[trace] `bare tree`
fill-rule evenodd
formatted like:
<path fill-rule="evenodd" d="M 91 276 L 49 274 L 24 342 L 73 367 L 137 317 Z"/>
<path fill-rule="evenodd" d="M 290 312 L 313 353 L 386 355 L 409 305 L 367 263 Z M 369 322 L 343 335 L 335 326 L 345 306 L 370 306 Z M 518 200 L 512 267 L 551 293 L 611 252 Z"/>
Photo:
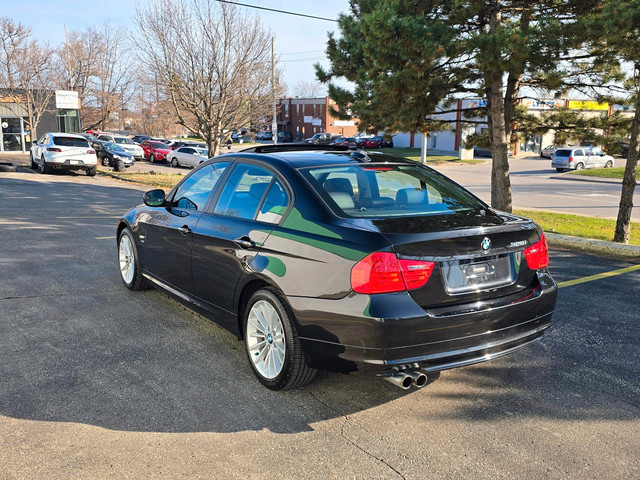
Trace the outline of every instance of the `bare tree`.
<path fill-rule="evenodd" d="M 303 98 L 311 98 L 318 97 L 326 95 L 326 88 L 320 83 L 316 81 L 305 80 L 301 80 L 296 83 L 293 88 L 293 94 L 298 97 Z"/>
<path fill-rule="evenodd" d="M 92 38 L 97 41 L 97 54 L 98 60 L 95 66 L 95 74 L 90 77 L 87 87 L 86 103 L 93 107 L 97 114 L 87 127 L 92 128 L 98 127 L 107 130 L 111 115 L 118 112 L 130 99 L 132 95 L 136 69 L 130 66 L 128 52 L 127 33 L 124 29 L 114 27 L 107 22 L 98 27 L 89 28 L 90 35 L 84 38 L 85 43 Z"/>
<path fill-rule="evenodd" d="M 57 86 L 57 77 L 54 73 L 51 58 L 54 50 L 32 38 L 32 29 L 7 17 L 0 17 L 0 86 L 3 90 L 3 95 L 11 101 L 4 105 L 17 116 L 23 118 L 30 132 L 32 139 L 37 138 L 37 127 L 43 115 L 50 110 L 50 106 Z"/>
<path fill-rule="evenodd" d="M 216 155 L 222 142 L 229 138 L 233 129 L 249 126 L 253 118 L 270 117 L 271 99 L 271 84 L 270 33 L 262 25 L 258 18 L 241 14 L 235 6 L 204 0 L 152 0 L 137 9 L 135 20 L 138 33 L 135 38 L 140 63 L 157 74 L 160 89 L 166 93 L 172 104 L 176 122 L 194 132 L 206 140 L 211 154 Z"/>

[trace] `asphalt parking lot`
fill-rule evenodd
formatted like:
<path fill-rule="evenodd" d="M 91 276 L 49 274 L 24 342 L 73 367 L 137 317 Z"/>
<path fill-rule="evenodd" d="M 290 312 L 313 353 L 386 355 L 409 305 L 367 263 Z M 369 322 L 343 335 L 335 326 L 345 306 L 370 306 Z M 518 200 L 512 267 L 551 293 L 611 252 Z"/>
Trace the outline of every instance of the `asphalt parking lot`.
<path fill-rule="evenodd" d="M 551 270 L 561 287 L 553 327 L 540 342 L 492 362 L 445 372 L 426 388 L 405 392 L 378 378 L 321 373 L 312 384 L 292 392 L 272 392 L 261 386 L 251 373 L 241 341 L 157 291 L 130 292 L 122 285 L 116 263 L 115 227 L 119 214 L 140 202 L 143 189 L 105 178 L 79 175 L 42 175 L 25 171 L 0 175 L 0 479 L 119 478 L 403 478 L 407 479 L 484 478 L 640 478 L 640 364 L 638 360 L 640 270 L 625 262 L 557 250 L 551 251 Z M 601 275 L 626 268 L 614 277 Z"/>

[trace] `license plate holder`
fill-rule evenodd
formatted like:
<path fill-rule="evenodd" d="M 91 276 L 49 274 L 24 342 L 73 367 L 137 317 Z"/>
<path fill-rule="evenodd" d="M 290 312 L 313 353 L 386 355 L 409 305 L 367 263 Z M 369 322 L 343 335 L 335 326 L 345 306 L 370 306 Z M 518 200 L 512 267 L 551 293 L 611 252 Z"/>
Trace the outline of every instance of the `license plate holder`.
<path fill-rule="evenodd" d="M 442 265 L 442 269 L 446 292 L 450 294 L 461 294 L 481 290 L 493 289 L 512 284 L 517 280 L 518 273 L 522 259 L 522 252 L 509 253 L 474 259 L 445 261 Z"/>

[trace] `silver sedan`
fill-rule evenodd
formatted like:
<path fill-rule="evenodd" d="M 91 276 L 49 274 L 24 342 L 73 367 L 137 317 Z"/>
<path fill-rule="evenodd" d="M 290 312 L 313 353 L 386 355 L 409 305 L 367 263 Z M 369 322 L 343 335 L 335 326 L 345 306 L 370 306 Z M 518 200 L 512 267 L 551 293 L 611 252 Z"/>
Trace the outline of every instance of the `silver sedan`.
<path fill-rule="evenodd" d="M 167 156 L 167 160 L 171 165 L 172 167 L 187 166 L 192 168 L 207 160 L 208 158 L 208 148 L 192 147 L 185 146 L 172 151 Z"/>

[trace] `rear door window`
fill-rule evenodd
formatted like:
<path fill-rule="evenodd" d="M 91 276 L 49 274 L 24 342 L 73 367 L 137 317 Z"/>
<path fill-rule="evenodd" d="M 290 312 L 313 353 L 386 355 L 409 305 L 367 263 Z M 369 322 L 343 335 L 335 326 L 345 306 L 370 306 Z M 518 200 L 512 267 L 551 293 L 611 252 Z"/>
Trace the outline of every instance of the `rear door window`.
<path fill-rule="evenodd" d="M 259 206 L 261 205 L 271 184 L 275 177 L 273 173 L 263 168 L 252 165 L 242 164 L 238 164 L 231 174 L 217 202 L 214 212 L 216 214 L 237 217 L 247 219 L 254 219 Z"/>
<path fill-rule="evenodd" d="M 581 149 L 577 149 L 579 150 L 575 150 L 574 156 L 584 156 L 584 151 Z"/>

